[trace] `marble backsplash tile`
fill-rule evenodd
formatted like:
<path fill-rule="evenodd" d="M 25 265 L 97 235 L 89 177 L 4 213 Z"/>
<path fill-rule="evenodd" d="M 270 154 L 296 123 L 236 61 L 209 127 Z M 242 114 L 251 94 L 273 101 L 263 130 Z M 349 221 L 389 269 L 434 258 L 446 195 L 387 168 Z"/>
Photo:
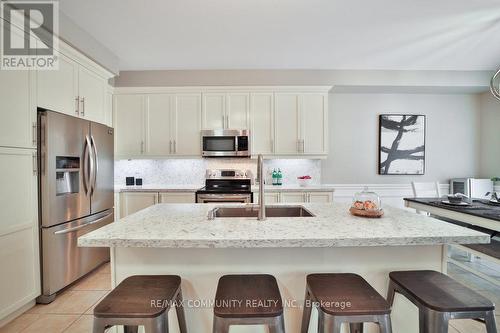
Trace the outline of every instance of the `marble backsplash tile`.
<path fill-rule="evenodd" d="M 115 184 L 120 185 L 124 185 L 126 176 L 132 176 L 138 178 L 143 178 L 143 185 L 200 185 L 204 184 L 206 169 L 221 169 L 225 168 L 232 169 L 250 170 L 255 178 L 257 165 L 255 159 L 166 159 L 164 160 L 119 160 L 115 161 Z M 283 176 L 283 185 L 292 185 L 297 183 L 297 177 L 309 174 L 312 178 L 311 184 L 321 184 L 321 164 L 320 160 L 301 159 L 273 159 L 264 161 L 268 181 L 266 182 L 270 183 L 271 179 L 270 175 L 273 169 L 281 169 Z"/>

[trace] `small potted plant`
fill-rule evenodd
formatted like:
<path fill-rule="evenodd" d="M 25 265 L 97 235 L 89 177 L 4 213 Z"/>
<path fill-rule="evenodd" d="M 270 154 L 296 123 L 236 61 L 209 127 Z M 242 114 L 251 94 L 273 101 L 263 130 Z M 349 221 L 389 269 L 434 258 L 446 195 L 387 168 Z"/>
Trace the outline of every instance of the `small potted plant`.
<path fill-rule="evenodd" d="M 494 177 L 490 179 L 496 184 L 494 185 L 500 185 L 500 177 Z"/>

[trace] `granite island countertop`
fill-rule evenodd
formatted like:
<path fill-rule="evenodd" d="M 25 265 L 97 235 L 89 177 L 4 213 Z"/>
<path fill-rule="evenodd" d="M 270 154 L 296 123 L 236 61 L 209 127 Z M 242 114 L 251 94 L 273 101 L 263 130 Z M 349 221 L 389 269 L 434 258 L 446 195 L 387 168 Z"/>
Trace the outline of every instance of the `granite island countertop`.
<path fill-rule="evenodd" d="M 348 211 L 349 205 L 344 203 L 331 204 L 303 204 L 315 217 L 281 218 L 269 218 L 265 221 L 259 221 L 254 218 L 218 218 L 214 220 L 207 220 L 208 211 L 215 207 L 228 206 L 220 204 L 157 204 L 78 238 L 78 246 L 101 247 L 213 248 L 338 247 L 367 246 L 428 245 L 489 243 L 490 239 L 488 235 L 404 210 L 399 208 L 385 207 L 385 216 L 379 219 L 367 219 L 350 215 Z"/>

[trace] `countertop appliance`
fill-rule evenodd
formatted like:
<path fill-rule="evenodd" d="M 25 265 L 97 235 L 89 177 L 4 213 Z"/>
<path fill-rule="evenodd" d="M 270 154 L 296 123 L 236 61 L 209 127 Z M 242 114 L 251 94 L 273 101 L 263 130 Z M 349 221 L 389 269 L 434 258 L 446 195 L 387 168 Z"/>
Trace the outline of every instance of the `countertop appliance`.
<path fill-rule="evenodd" d="M 40 303 L 49 303 L 54 300 L 56 293 L 105 262 L 109 261 L 109 248 L 81 248 L 76 245 L 78 237 L 112 222 L 114 218 L 114 195 L 113 190 L 114 174 L 113 129 L 101 124 L 43 109 L 38 109 L 38 167 L 39 217 L 41 248 L 42 294 L 37 300 Z"/>
<path fill-rule="evenodd" d="M 253 197 L 251 189 L 251 174 L 249 171 L 245 171 L 232 169 L 219 169 L 217 170 L 207 170 L 206 173 L 205 187 L 204 187 L 196 192 L 196 203 L 252 203 Z"/>
<path fill-rule="evenodd" d="M 251 153 L 250 146 L 250 135 L 248 130 L 224 129 L 218 130 L 202 130 L 201 134 L 202 142 L 202 157 L 250 157 Z"/>
<path fill-rule="evenodd" d="M 459 178 L 455 179 L 450 179 L 450 193 L 453 194 L 461 193 L 465 195 L 470 198 L 483 199 L 489 199 L 489 195 L 487 193 L 492 193 L 494 187 L 493 182 L 489 179 L 463 178 Z"/>

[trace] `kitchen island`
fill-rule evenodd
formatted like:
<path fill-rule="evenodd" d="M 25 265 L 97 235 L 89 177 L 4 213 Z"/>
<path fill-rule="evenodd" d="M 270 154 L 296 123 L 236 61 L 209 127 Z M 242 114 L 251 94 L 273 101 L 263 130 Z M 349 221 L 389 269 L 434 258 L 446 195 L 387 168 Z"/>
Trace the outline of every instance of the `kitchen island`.
<path fill-rule="evenodd" d="M 79 238 L 79 246 L 111 247 L 113 286 L 133 274 L 176 274 L 183 277 L 183 295 L 187 302 L 186 314 L 188 330 L 197 333 L 210 332 L 212 325 L 212 310 L 209 303 L 214 297 L 218 278 L 223 274 L 238 273 L 269 273 L 277 277 L 285 307 L 286 332 L 299 333 L 306 274 L 314 272 L 352 272 L 360 274 L 384 296 L 387 290 L 388 273 L 392 270 L 427 269 L 443 271 L 444 244 L 489 243 L 489 236 L 481 233 L 397 208 L 386 207 L 384 217 L 377 219 L 367 219 L 351 216 L 348 211 L 348 204 L 330 204 L 303 204 L 315 217 L 269 218 L 265 221 L 258 221 L 253 218 L 219 218 L 208 220 L 208 211 L 220 205 L 160 204 L 148 208 Z M 392 319 L 395 332 L 418 332 L 417 309 L 402 297 L 396 297 Z M 262 327 L 237 327 L 230 332 L 266 332 Z M 366 332 L 378 332 L 375 325 L 366 325 Z M 315 332 L 316 323 L 314 312 L 311 322 L 311 332 Z M 177 332 L 175 316 L 171 314 L 173 332 Z"/>

